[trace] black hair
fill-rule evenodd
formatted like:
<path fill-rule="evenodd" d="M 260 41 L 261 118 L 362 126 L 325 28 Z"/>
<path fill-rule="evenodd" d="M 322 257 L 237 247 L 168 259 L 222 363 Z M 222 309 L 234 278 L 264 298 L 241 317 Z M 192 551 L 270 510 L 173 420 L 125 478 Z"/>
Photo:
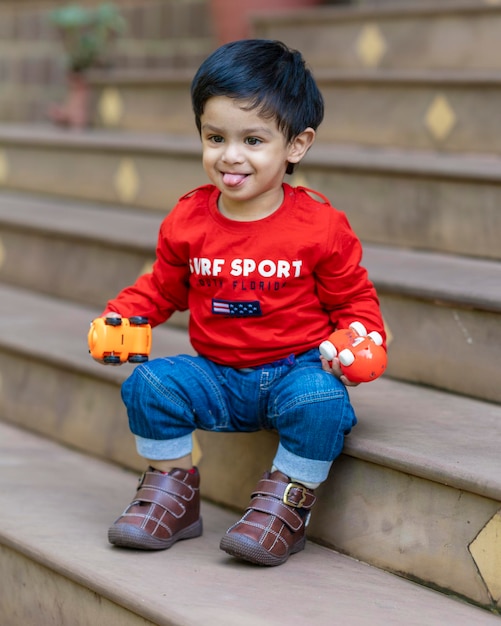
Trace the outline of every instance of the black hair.
<path fill-rule="evenodd" d="M 323 98 L 311 72 L 307 67 L 301 53 L 288 47 L 280 41 L 260 39 L 248 39 L 231 42 L 218 48 L 203 62 L 194 77 L 191 87 L 192 104 L 198 131 L 201 132 L 201 119 L 206 103 L 211 97 L 222 96 L 250 102 L 249 110 L 258 109 L 259 115 L 271 119 L 275 119 L 280 130 L 289 142 L 310 126 L 315 131 L 323 119 L 324 111 Z M 293 173 L 293 164 L 289 163 L 287 173 Z"/>

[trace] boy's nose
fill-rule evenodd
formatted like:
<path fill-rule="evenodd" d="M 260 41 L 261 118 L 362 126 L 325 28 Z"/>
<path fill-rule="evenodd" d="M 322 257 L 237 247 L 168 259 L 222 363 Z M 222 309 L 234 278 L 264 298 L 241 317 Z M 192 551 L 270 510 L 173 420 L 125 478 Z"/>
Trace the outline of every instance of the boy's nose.
<path fill-rule="evenodd" d="M 233 143 L 226 143 L 225 146 L 222 157 L 224 162 L 231 163 L 238 163 L 243 161 L 243 157 L 242 152 L 240 148 L 237 144 Z"/>

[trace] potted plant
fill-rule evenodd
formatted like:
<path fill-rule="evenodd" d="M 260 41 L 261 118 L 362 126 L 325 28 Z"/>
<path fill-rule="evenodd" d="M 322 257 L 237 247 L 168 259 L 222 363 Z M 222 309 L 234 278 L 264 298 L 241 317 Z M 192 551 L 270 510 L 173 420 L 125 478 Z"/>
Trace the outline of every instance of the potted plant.
<path fill-rule="evenodd" d="M 93 7 L 84 7 L 74 4 L 61 7 L 52 11 L 49 18 L 60 34 L 66 55 L 68 90 L 66 101 L 62 104 L 52 106 L 49 112 L 50 118 L 56 123 L 76 128 L 82 128 L 88 125 L 89 117 L 89 86 L 86 77 L 86 71 L 103 63 L 110 48 L 115 39 L 125 31 L 126 24 L 125 20 L 116 7 L 110 3 L 106 3 Z"/>

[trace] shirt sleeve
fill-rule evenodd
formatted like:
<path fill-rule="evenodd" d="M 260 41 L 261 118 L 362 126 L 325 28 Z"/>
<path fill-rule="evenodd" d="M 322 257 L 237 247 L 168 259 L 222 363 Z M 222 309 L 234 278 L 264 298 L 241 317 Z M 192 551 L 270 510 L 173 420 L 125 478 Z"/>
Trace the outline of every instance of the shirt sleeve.
<path fill-rule="evenodd" d="M 367 270 L 361 265 L 362 257 L 362 246 L 359 240 L 351 228 L 345 215 L 341 212 L 334 210 L 332 216 L 324 254 L 316 269 L 316 277 L 318 296 L 323 306 L 328 312 L 334 328 L 347 328 L 353 321 L 360 321 L 367 328 L 368 332 L 377 331 L 381 333 L 384 343 L 386 339 L 383 319 L 381 314 L 378 297 L 374 285 L 369 279 Z"/>
<path fill-rule="evenodd" d="M 133 285 L 125 288 L 113 299 L 108 302 L 104 312 L 115 312 L 127 317 L 138 315 L 147 317 L 151 325 L 155 326 L 166 321 L 175 311 L 182 311 L 188 309 L 188 295 L 189 265 L 188 260 L 183 254 L 182 249 L 178 249 L 172 244 L 170 234 L 171 228 L 172 214 L 163 221 L 159 232 L 156 251 L 156 258 L 151 272 L 140 276 Z"/>

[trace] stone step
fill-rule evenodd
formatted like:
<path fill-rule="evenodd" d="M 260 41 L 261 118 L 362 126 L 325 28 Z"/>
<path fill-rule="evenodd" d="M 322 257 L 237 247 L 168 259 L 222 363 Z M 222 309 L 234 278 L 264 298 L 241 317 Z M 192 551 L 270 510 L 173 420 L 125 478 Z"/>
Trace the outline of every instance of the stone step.
<path fill-rule="evenodd" d="M 95 127 L 114 128 L 144 132 L 156 132 L 180 135 L 197 133 L 191 103 L 190 86 L 197 67 L 175 71 L 162 69 L 136 70 L 111 69 L 103 72 L 92 72 L 89 77 L 93 95 L 92 122 Z"/>
<path fill-rule="evenodd" d="M 501 109 L 501 72 L 449 71 L 409 71 L 386 70 L 375 73 L 367 70 L 346 71 L 325 69 L 314 73 L 325 100 L 325 118 L 317 135 L 317 142 L 357 143 L 368 146 L 394 147 L 451 152 L 501 153 L 501 139 L 496 131 L 497 112 Z M 190 100 L 190 86 L 194 71 L 167 72 L 160 70 L 146 72 L 140 71 L 111 71 L 93 75 L 92 82 L 95 100 L 93 117 L 95 127 L 115 128 L 144 132 L 160 132 L 174 134 L 193 134 L 195 125 Z"/>
<path fill-rule="evenodd" d="M 501 105 L 501 72 L 457 70 L 453 71 L 383 70 L 377 72 L 366 70 L 348 71 L 318 70 L 316 77 L 325 99 L 325 118 L 318 132 L 319 142 L 352 143 L 363 145 L 449 152 L 486 153 L 499 155 L 501 151 L 501 141 L 492 138 L 498 111 Z"/>
<path fill-rule="evenodd" d="M 495 402 L 501 402 L 501 389 L 499 385 L 499 361 L 496 337 L 501 337 L 501 262 L 475 260 L 447 255 L 365 245 L 364 262 L 378 290 L 383 314 L 390 335 L 388 375 L 397 379 L 426 385 Z"/>
<path fill-rule="evenodd" d="M 207 182 L 201 163 L 200 140 L 194 132 L 192 137 L 185 136 L 181 138 L 168 135 L 156 135 L 107 131 L 69 132 L 46 125 L 21 125 L 7 124 L 0 126 L 0 183 L 2 187 L 43 194 L 50 194 L 102 203 L 112 203 L 158 210 L 164 212 L 174 205 L 180 196 L 200 184 Z"/>
<path fill-rule="evenodd" d="M 394 6 L 398 5 L 402 6 L 417 5 L 421 4 L 421 0 L 353 0 L 351 4 L 362 6 L 366 5 L 374 7 L 380 5 L 390 5 Z M 471 5 L 475 3 L 478 4 L 483 4 L 491 2 L 491 3 L 495 4 L 497 0 L 470 0 L 469 3 Z M 457 0 L 438 0 L 437 4 L 443 4 L 452 3 L 457 5 Z"/>
<path fill-rule="evenodd" d="M 485 258 L 500 259 L 500 249 L 494 234 L 500 232 L 500 214 L 495 207 L 499 205 L 501 189 L 501 158 L 484 155 L 449 155 L 426 151 L 366 148 L 362 146 L 334 144 L 328 145 L 318 143 L 314 146 L 295 176 L 295 184 L 301 184 L 324 193 L 336 207 L 347 214 L 352 225 L 361 238 L 368 242 Z"/>
<path fill-rule="evenodd" d="M 3 510 L 10 511 L 0 522 L 0 571 L 3 583 L 0 592 L 3 624 L 30 626 L 53 624 L 124 626 L 194 626 L 202 623 L 208 626 L 240 626 L 288 624 L 300 626 L 314 622 L 318 626 L 330 626 L 335 615 L 336 622 L 364 626 L 385 626 L 392 624 L 439 626 L 450 623 L 460 626 L 493 626 L 500 621 L 495 615 L 364 564 L 311 542 L 307 543 L 306 549 L 279 568 L 260 569 L 233 560 L 218 549 L 220 537 L 237 516 L 206 502 L 202 504 L 204 536 L 193 540 L 179 543 L 165 553 L 140 553 L 113 548 L 106 543 L 106 529 L 131 496 L 136 477 L 112 465 L 91 458 L 20 430 L 0 424 L 2 459 L 0 499 Z M 283 588 L 304 600 L 283 601 Z"/>
<path fill-rule="evenodd" d="M 501 228 L 501 215 L 497 208 L 501 203 L 501 159 L 493 155 L 457 155 L 420 151 L 368 148 L 350 145 L 316 143 L 292 180 L 293 184 L 303 184 L 327 195 L 335 206 L 346 213 L 359 236 L 367 242 L 400 246 L 495 259 L 501 258 L 498 234 Z M 189 190 L 207 181 L 201 165 L 200 143 L 195 131 L 189 136 L 103 131 L 72 133 L 45 126 L 0 125 L 0 188 L 155 210 L 166 212 Z"/>
<path fill-rule="evenodd" d="M 388 375 L 398 379 L 422 383 L 492 401 L 501 402 L 501 390 L 498 384 L 498 346 L 491 338 L 501 335 L 501 263 L 497 262 L 365 244 L 364 262 L 378 290 L 390 337 Z M 109 207 L 51 199 L 40 199 L 21 194 L 2 192 L 0 196 L 0 247 L 1 251 L 0 280 L 7 284 L 96 307 L 96 314 L 102 310 L 106 301 L 149 269 L 154 259 L 158 229 L 162 216 L 157 213 L 137 212 L 115 206 Z M 187 328 L 187 314 L 175 314 L 168 324 Z M 464 363 L 468 363 L 468 378 L 464 377 Z"/>
<path fill-rule="evenodd" d="M 428 0 L 410 3 L 395 3 L 373 6 L 325 6 L 294 14 L 261 17 L 254 20 L 254 31 L 256 36 L 281 40 L 303 52 L 314 69 L 326 67 L 333 68 L 467 69 L 501 69 L 501 57 L 497 54 L 501 19 L 501 6 L 495 0 L 486 2 L 464 1 L 432 2 Z"/>
<path fill-rule="evenodd" d="M 1 250 L 0 281 L 65 299 L 100 308 L 123 287 L 130 284 L 154 262 L 158 231 L 163 215 L 159 212 L 135 211 L 117 206 L 105 206 L 82 202 L 69 201 L 59 198 L 40 197 L 12 192 L 0 192 L 0 232 Z"/>
<path fill-rule="evenodd" d="M 328 481 L 319 490 L 322 496 L 309 529 L 311 538 L 363 561 L 452 593 L 488 608 L 501 607 L 499 580 L 501 492 L 501 458 L 497 446 L 501 432 L 501 406 L 384 378 L 350 391 L 360 422 L 346 441 L 345 453 L 336 461 Z M 139 471 L 143 464 L 136 454 L 121 401 L 118 387 L 133 367 L 128 364 L 118 368 L 100 366 L 88 357 L 85 337 L 89 322 L 96 310 L 4 286 L 0 287 L 0 354 L 2 358 L 0 412 L 2 419 L 79 450 Z M 196 432 L 195 454 L 203 476 L 202 492 L 207 499 L 231 508 L 243 508 L 258 477 L 270 464 L 278 441 L 273 433 L 233 434 Z M 159 327 L 154 331 L 153 356 L 191 351 L 184 331 Z M 81 519 L 95 519 L 95 515 L 77 517 Z M 65 464 L 56 458 L 58 469 Z M 229 471 L 238 466 L 241 472 Z"/>

